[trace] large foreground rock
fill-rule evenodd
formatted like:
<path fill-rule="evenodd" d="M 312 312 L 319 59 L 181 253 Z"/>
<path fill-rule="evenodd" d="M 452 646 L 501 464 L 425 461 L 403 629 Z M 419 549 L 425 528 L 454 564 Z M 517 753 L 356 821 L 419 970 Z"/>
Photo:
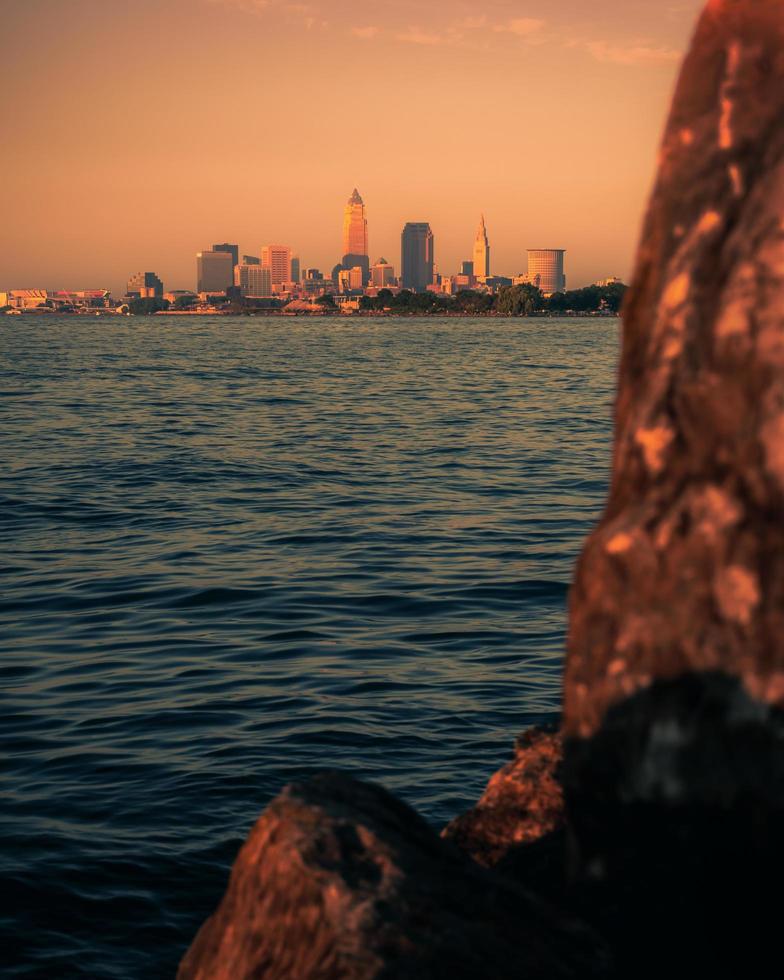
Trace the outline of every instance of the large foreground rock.
<path fill-rule="evenodd" d="M 480 868 L 443 840 L 414 812 L 381 789 L 337 774 L 326 774 L 287 789 L 263 815 L 237 858 L 226 895 L 218 911 L 204 926 L 178 971 L 180 980 L 416 980 L 465 980 L 488 977 L 494 980 L 580 978 L 604 975 L 608 963 L 595 937 L 515 884 Z"/>
<path fill-rule="evenodd" d="M 780 0 L 711 0 L 704 13 L 680 79 L 662 149 L 659 175 L 644 230 L 633 285 L 624 313 L 624 338 L 619 380 L 612 487 L 604 518 L 584 549 L 572 594 L 565 692 L 566 735 L 588 738 L 599 730 L 607 710 L 656 682 L 696 672 L 720 671 L 737 678 L 752 697 L 762 703 L 784 705 L 784 6 Z"/>
<path fill-rule="evenodd" d="M 574 892 L 581 895 L 582 909 L 610 936 L 622 976 L 662 976 L 676 965 L 681 975 L 762 976 L 765 962 L 777 956 L 778 892 L 784 879 L 784 421 L 784 4 L 779 0 L 710 0 L 680 78 L 662 149 L 659 175 L 644 230 L 633 285 L 625 310 L 611 491 L 604 517 L 583 551 L 572 593 L 565 689 L 564 784 Z"/>

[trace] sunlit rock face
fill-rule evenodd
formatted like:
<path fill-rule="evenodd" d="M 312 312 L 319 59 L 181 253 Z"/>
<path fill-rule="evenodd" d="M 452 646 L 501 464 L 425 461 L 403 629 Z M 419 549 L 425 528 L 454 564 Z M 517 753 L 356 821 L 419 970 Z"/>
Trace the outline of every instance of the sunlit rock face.
<path fill-rule="evenodd" d="M 325 774 L 286 790 L 264 813 L 235 862 L 229 886 L 220 908 L 202 929 L 181 966 L 179 980 L 382 980 L 506 978 L 569 978 L 605 976 L 608 960 L 596 938 L 513 882 L 485 871 L 437 835 L 422 819 L 383 790 L 337 774 Z"/>
<path fill-rule="evenodd" d="M 562 743 L 559 733 L 535 729 L 518 738 L 514 759 L 492 777 L 481 799 L 473 809 L 452 821 L 442 834 L 481 864 L 487 867 L 495 866 L 515 848 L 534 843 L 562 828 L 564 814 L 563 796 L 559 775 L 562 758 Z"/>
<path fill-rule="evenodd" d="M 607 709 L 660 680 L 691 672 L 720 671 L 739 678 L 751 697 L 770 704 L 784 703 L 784 8 L 779 0 L 713 0 L 704 12 L 680 79 L 662 148 L 659 175 L 645 224 L 633 286 L 625 311 L 612 486 L 605 517 L 583 551 L 572 596 L 565 696 L 565 729 L 568 736 L 590 737 L 599 730 Z"/>
<path fill-rule="evenodd" d="M 563 775 L 572 887 L 584 913 L 612 942 L 620 976 L 685 975 L 764 975 L 764 963 L 777 954 L 777 913 L 769 898 L 784 874 L 784 453 L 784 5 L 778 0 L 712 0 L 704 12 L 678 85 L 624 320 L 612 485 L 606 513 L 580 559 L 572 596 L 565 686 Z"/>

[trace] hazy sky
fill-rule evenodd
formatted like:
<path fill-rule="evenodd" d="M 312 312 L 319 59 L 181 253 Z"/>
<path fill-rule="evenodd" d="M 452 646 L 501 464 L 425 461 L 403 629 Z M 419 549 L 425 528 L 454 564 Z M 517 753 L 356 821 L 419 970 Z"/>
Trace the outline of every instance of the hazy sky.
<path fill-rule="evenodd" d="M 431 221 L 435 235 L 437 268 L 447 274 L 469 256 L 480 211 L 486 215 L 495 272 L 515 274 L 524 269 L 527 247 L 567 247 L 567 273 L 572 286 L 610 275 L 628 276 L 657 147 L 679 61 L 700 6 L 699 0 L 551 0 L 537 3 L 526 0 L 384 0 L 290 3 L 279 0 L 3 0 L 0 120 L 2 125 L 0 201 L 0 287 L 104 287 L 120 292 L 135 271 L 157 271 L 169 289 L 194 286 L 196 252 L 218 241 L 238 242 L 242 251 L 258 255 L 262 243 L 290 243 L 305 264 L 329 271 L 341 254 L 342 207 L 356 185 L 368 206 L 371 260 L 383 255 L 399 269 L 400 233 L 404 221 Z"/>

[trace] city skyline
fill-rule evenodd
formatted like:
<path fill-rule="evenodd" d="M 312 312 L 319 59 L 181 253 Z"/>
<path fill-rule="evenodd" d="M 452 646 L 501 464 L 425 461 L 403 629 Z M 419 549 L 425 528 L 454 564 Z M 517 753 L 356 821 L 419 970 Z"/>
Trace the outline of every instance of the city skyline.
<path fill-rule="evenodd" d="M 255 255 L 261 242 L 289 241 L 307 266 L 328 267 L 342 248 L 333 208 L 356 183 L 371 208 L 371 259 L 395 257 L 401 228 L 408 220 L 427 220 L 439 238 L 438 266 L 454 270 L 465 259 L 478 214 L 484 212 L 492 232 L 494 270 L 522 272 L 526 247 L 566 247 L 571 257 L 570 282 L 588 282 L 611 273 L 627 278 L 679 55 L 687 43 L 698 3 L 619 2 L 587 7 L 575 0 L 554 0 L 545 10 L 531 3 L 490 0 L 479 15 L 468 3 L 398 4 L 391 8 L 338 0 L 297 12 L 294 5 L 216 0 L 140 0 L 133 7 L 94 0 L 36 0 L 5 11 L 3 74 L 15 98 L 2 100 L 4 179 L 0 194 L 5 234 L 0 242 L 0 269 L 5 280 L 74 288 L 92 282 L 119 292 L 133 269 L 153 268 L 172 285 L 190 285 L 193 254 L 210 242 L 239 241 Z M 286 114 L 247 110 L 254 96 L 265 92 L 273 76 L 286 90 Z M 47 77 L 47 86 L 18 85 L 19 78 Z M 36 121 L 20 129 L 20 118 Z"/>

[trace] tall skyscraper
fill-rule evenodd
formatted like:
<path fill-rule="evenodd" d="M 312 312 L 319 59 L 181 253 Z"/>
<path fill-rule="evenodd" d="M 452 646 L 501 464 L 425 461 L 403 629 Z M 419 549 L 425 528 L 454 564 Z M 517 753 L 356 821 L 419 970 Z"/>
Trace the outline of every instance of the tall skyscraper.
<path fill-rule="evenodd" d="M 566 290 L 566 279 L 564 271 L 564 260 L 565 250 L 549 249 L 542 249 L 538 250 L 528 250 L 528 268 L 527 281 L 540 289 L 545 296 Z"/>
<path fill-rule="evenodd" d="M 295 283 L 299 283 L 301 279 L 301 262 L 299 257 L 296 256 L 291 258 L 291 281 Z"/>
<path fill-rule="evenodd" d="M 433 281 L 434 265 L 434 237 L 429 223 L 407 223 L 404 228 L 401 240 L 401 275 L 403 288 L 423 293 Z"/>
<path fill-rule="evenodd" d="M 131 277 L 128 281 L 126 295 L 130 297 L 150 298 L 153 297 L 159 298 L 163 296 L 164 288 L 161 280 L 154 272 L 140 272 Z"/>
<path fill-rule="evenodd" d="M 216 252 L 226 252 L 232 256 L 232 266 L 239 264 L 239 246 L 234 244 L 226 243 L 213 245 L 212 250 Z"/>
<path fill-rule="evenodd" d="M 234 284 L 234 270 L 233 255 L 224 251 L 207 250 L 197 253 L 197 292 L 223 292 Z"/>
<path fill-rule="evenodd" d="M 369 281 L 370 275 L 370 269 L 368 243 L 368 228 L 364 203 L 356 187 L 344 210 L 343 235 L 343 254 L 342 265 L 344 269 L 351 269 L 360 266 L 363 270 L 363 281 L 366 286 Z"/>
<path fill-rule="evenodd" d="M 490 248 L 485 224 L 484 215 L 482 215 L 475 239 L 473 251 L 473 274 L 478 277 L 490 277 Z"/>
<path fill-rule="evenodd" d="M 262 247 L 261 264 L 270 269 L 272 286 L 280 286 L 283 282 L 291 282 L 291 250 L 288 246 L 278 245 L 270 245 Z"/>
<path fill-rule="evenodd" d="M 243 296 L 259 298 L 272 297 L 272 285 L 270 269 L 259 264 L 249 264 L 243 263 L 236 266 L 234 272 L 235 276 L 234 281 L 235 286 L 239 287 Z"/>

